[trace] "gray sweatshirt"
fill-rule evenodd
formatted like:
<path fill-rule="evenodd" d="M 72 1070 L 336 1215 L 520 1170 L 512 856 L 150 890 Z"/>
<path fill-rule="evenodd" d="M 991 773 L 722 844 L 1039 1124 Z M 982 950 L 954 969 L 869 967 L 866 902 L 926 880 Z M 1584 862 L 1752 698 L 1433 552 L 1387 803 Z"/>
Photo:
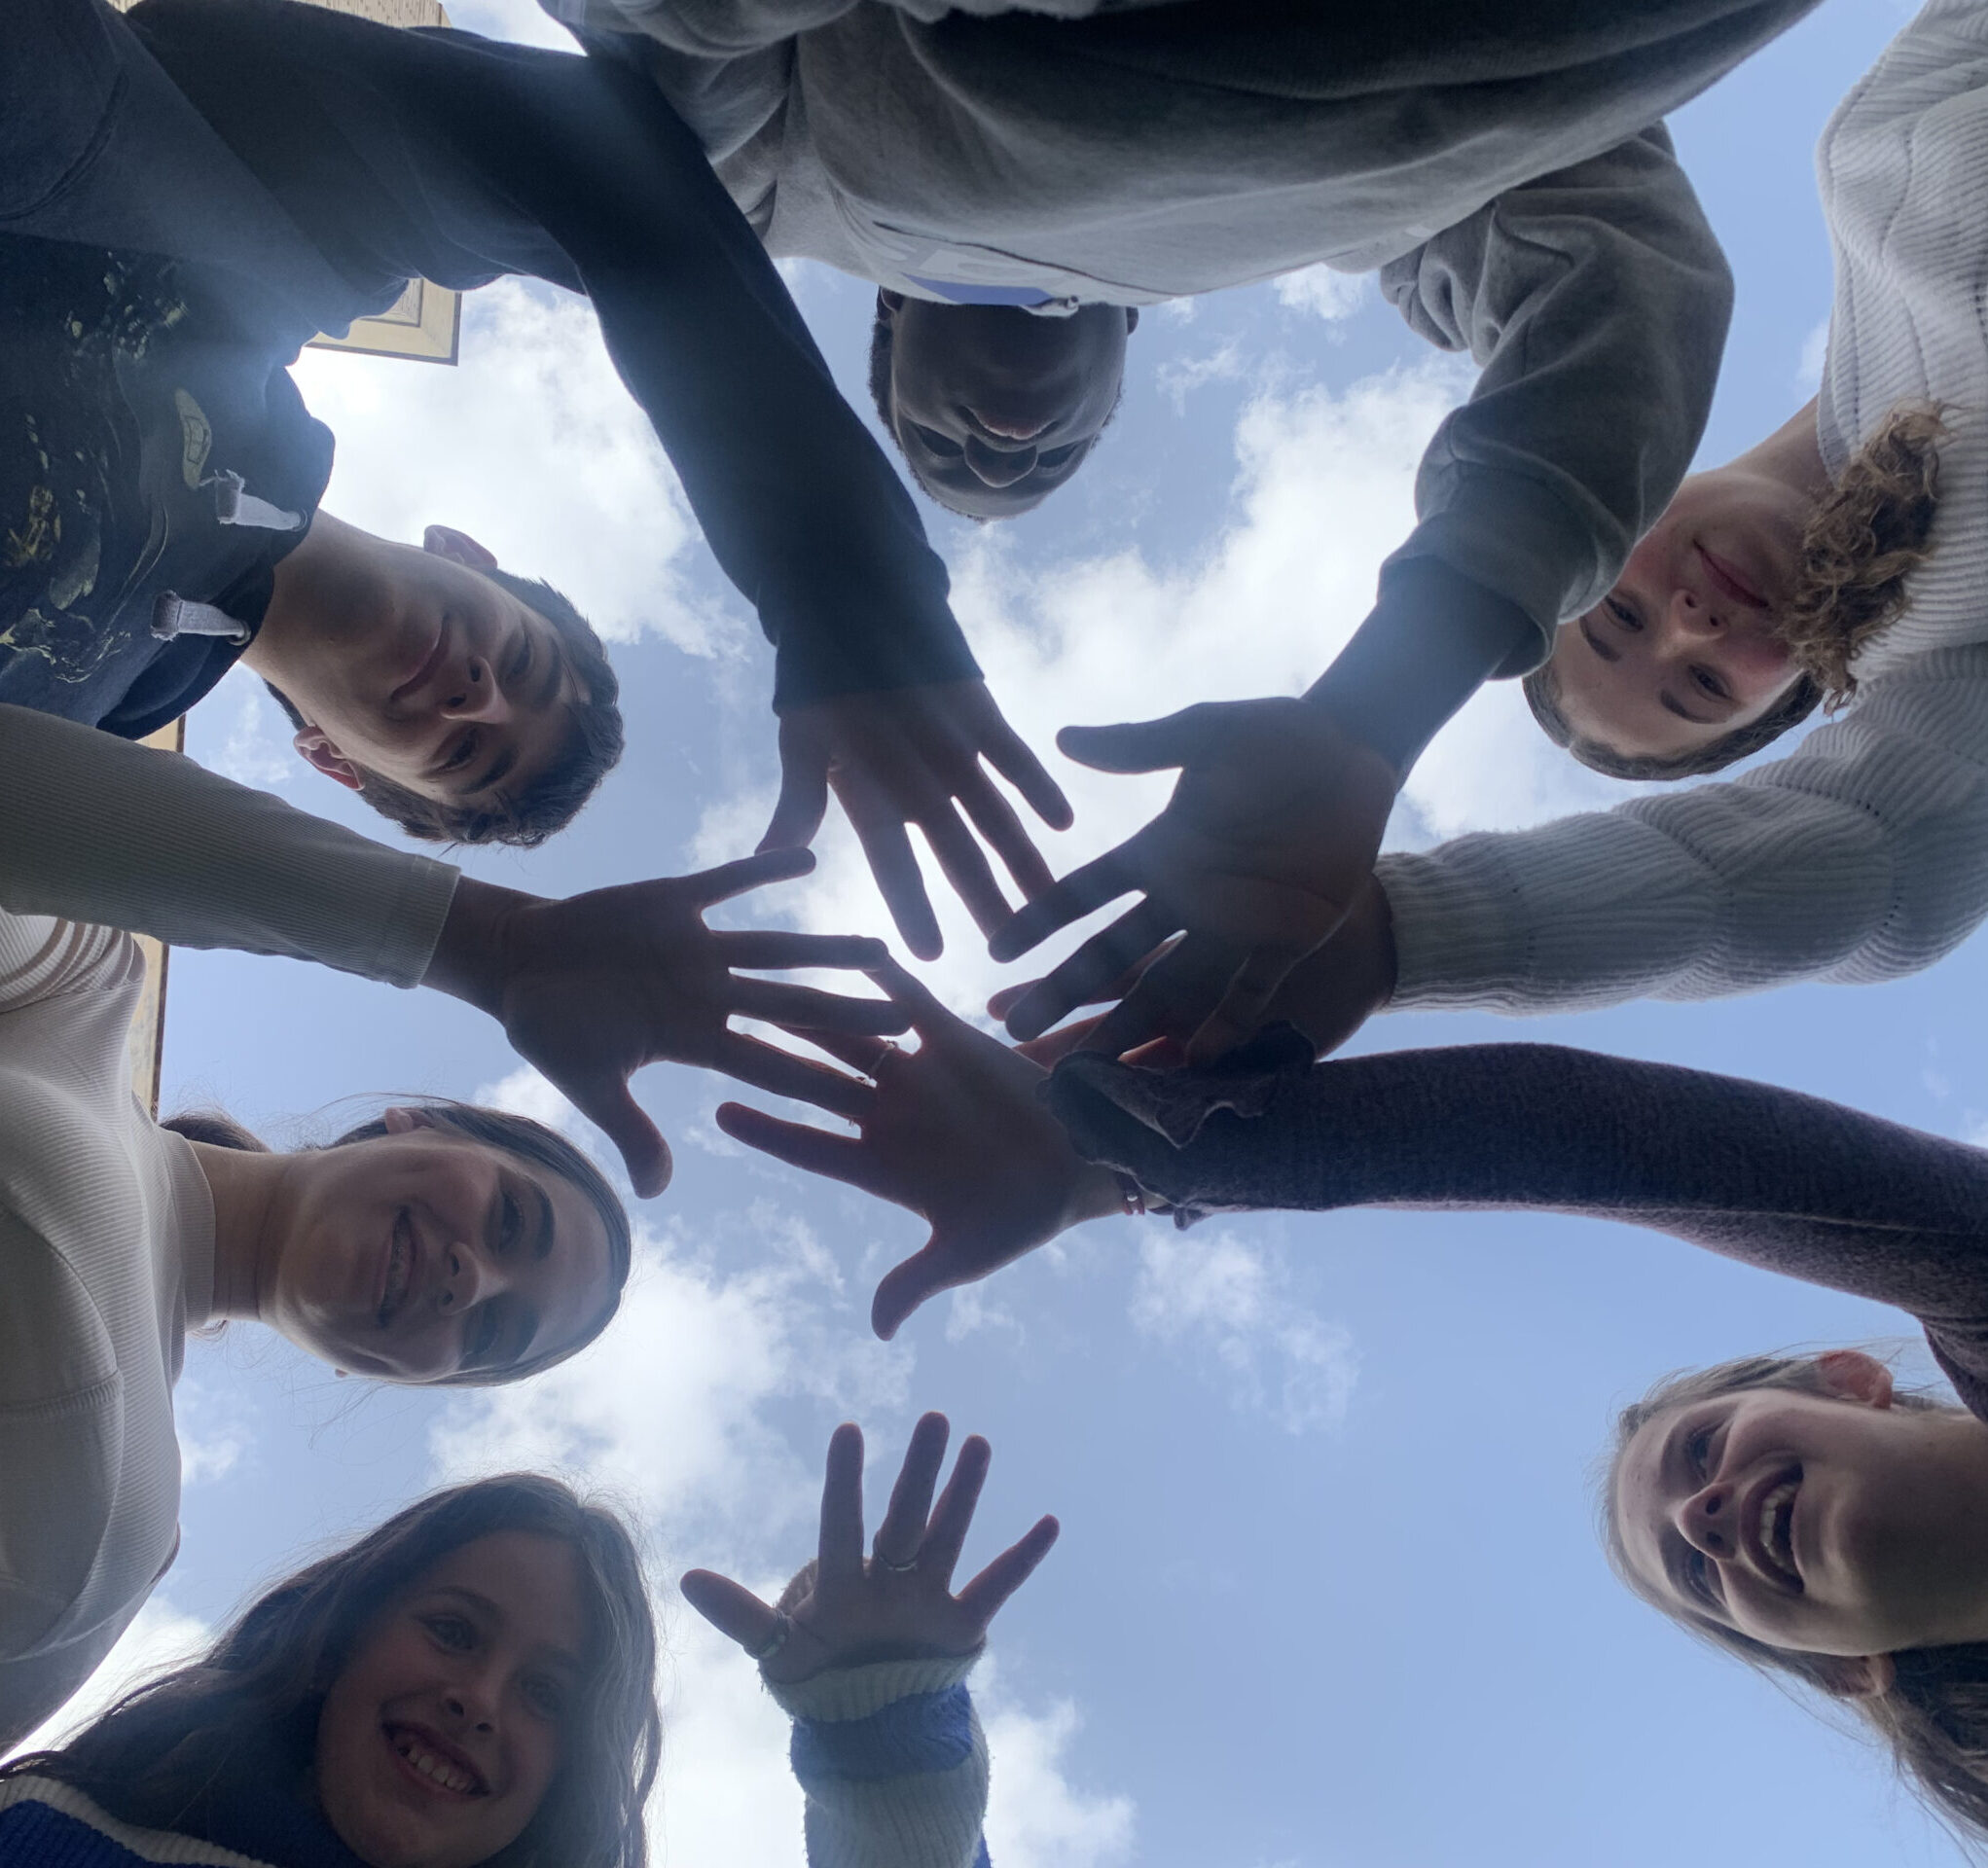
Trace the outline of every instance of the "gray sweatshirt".
<path fill-rule="evenodd" d="M 1554 626 L 1598 599 L 1690 461 L 1710 403 L 1730 300 L 1725 264 L 1657 121 L 1805 13 L 1814 0 L 1523 0 L 1492 11 L 1458 0 L 1419 0 L 1344 18 L 1258 0 L 1109 8 L 1069 0 L 1028 14 L 925 0 L 542 0 L 593 44 L 618 30 L 703 141 L 726 186 L 776 255 L 813 258 L 914 297 L 952 298 L 929 282 L 1039 289 L 1055 301 L 1139 305 L 1260 280 L 1319 262 L 1355 273 L 1383 267 L 1383 289 L 1415 330 L 1484 366 L 1478 389 L 1432 442 L 1417 487 L 1421 525 L 1402 556 L 1433 556 L 1525 609 L 1539 631 L 1507 674 L 1544 658 Z"/>

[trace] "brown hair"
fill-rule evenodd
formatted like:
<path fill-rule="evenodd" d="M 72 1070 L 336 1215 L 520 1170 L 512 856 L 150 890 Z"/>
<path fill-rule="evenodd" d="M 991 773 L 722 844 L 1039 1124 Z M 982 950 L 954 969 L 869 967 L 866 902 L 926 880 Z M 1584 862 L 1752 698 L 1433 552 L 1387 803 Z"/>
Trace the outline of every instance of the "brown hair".
<path fill-rule="evenodd" d="M 1813 1356 L 1756 1355 L 1667 1377 L 1618 1416 L 1600 1501 L 1603 1538 L 1611 1566 L 1627 1588 L 1696 1636 L 1765 1672 L 1794 1681 L 1860 1714 L 1888 1749 L 1896 1767 L 1953 1827 L 1969 1838 L 1988 1842 L 1988 1642 L 1901 1650 L 1892 1655 L 1895 1682 L 1883 1693 L 1846 1701 L 1832 1690 L 1831 1657 L 1780 1648 L 1682 1608 L 1656 1590 L 1629 1563 L 1616 1506 L 1616 1476 L 1631 1442 L 1647 1422 L 1677 1409 L 1730 1394 L 1779 1389 L 1837 1399 Z M 1937 1395 L 1896 1388 L 1892 1405 L 1916 1412 L 1967 1413 Z"/>
<path fill-rule="evenodd" d="M 1549 737 L 1593 771 L 1625 780 L 1672 780 L 1717 772 L 1760 750 L 1825 703 L 1832 712 L 1850 700 L 1858 684 L 1850 665 L 1859 651 L 1895 619 L 1904 607 L 1906 579 L 1925 559 L 1937 502 L 1937 444 L 1948 434 L 1943 405 L 1908 401 L 1893 408 L 1806 521 L 1798 551 L 1793 592 L 1774 627 L 1790 651 L 1799 673 L 1788 693 L 1758 719 L 1690 751 L 1675 755 L 1627 755 L 1574 731 L 1562 708 L 1558 681 L 1549 661 L 1525 678 L 1523 689 L 1535 718 Z"/>
<path fill-rule="evenodd" d="M 422 1111 L 438 1129 L 505 1152 L 525 1164 L 560 1175 L 583 1194 L 601 1220 L 606 1234 L 613 1289 L 601 1314 L 571 1343 L 555 1347 L 525 1362 L 497 1370 L 484 1368 L 443 1379 L 435 1385 L 494 1385 L 525 1379 L 562 1362 L 595 1341 L 616 1313 L 632 1264 L 632 1232 L 624 1203 L 595 1164 L 565 1137 L 534 1120 L 505 1111 L 444 1099 L 414 1098 L 405 1105 Z M 270 1153 L 269 1145 L 224 1111 L 200 1110 L 178 1113 L 159 1126 L 193 1141 L 247 1152 Z M 388 1133 L 382 1117 L 354 1126 L 322 1147 L 336 1148 L 380 1138 Z"/>
<path fill-rule="evenodd" d="M 299 1570 L 262 1595 L 203 1655 L 128 1693 L 61 1749 L 24 1757 L 0 1768 L 0 1776 L 34 1775 L 70 1784 L 123 1822 L 200 1838 L 222 1798 L 265 1791 L 270 1748 L 300 1776 L 310 1768 L 323 1702 L 381 1607 L 456 1550 L 500 1531 L 550 1536 L 575 1551 L 590 1629 L 586 1680 L 566 1727 L 563 1763 L 547 1796 L 521 1835 L 482 1868 L 644 1868 L 643 1812 L 657 1773 L 662 1737 L 655 1691 L 657 1638 L 639 1559 L 622 1520 L 550 1477 L 516 1473 L 428 1494 L 349 1545 Z"/>
<path fill-rule="evenodd" d="M 554 628 L 581 694 L 571 708 L 567 739 L 542 774 L 521 793 L 485 808 L 436 800 L 361 767 L 357 795 L 414 839 L 466 845 L 492 843 L 534 849 L 572 821 L 624 753 L 624 726 L 618 704 L 618 681 L 596 633 L 569 599 L 549 584 L 492 568 L 479 572 L 543 617 Z M 280 688 L 264 683 L 297 731 L 309 724 Z"/>

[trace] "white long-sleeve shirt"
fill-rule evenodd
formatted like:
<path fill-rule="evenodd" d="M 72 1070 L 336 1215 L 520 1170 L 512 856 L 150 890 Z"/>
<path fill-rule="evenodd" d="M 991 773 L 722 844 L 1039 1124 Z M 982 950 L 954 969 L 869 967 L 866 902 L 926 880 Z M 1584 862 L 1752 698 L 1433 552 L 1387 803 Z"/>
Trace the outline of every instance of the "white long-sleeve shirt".
<path fill-rule="evenodd" d="M 159 1128 L 131 1094 L 126 1037 L 143 983 L 144 959 L 128 935 L 49 917 L 0 914 L 0 1749 L 36 1728 L 90 1674 L 170 1563 L 177 1547 L 180 1466 L 171 1401 L 188 1329 L 206 1321 L 211 1301 L 215 1219 L 207 1184 L 188 1143 Z"/>
<path fill-rule="evenodd" d="M 1981 209 L 1988 197 L 1988 5 L 1982 0 L 1931 0 L 1834 113 L 1818 149 L 1819 179 L 1835 258 L 1835 292 L 1818 424 L 1825 463 L 1836 474 L 1898 402 L 1933 396 L 1950 408 L 1930 560 L 1911 576 L 1905 613 L 1857 658 L 1860 693 L 1845 716 L 1813 732 L 1791 755 L 1731 781 L 1687 788 L 1518 833 L 1464 837 L 1428 852 L 1384 857 L 1379 871 L 1392 913 L 1398 966 L 1397 1008 L 1484 1007 L 1516 1012 L 1599 1006 L 1638 997 L 1705 998 L 1806 979 L 1862 983 L 1910 974 L 1949 952 L 1988 916 L 1988 328 L 1981 292 Z"/>

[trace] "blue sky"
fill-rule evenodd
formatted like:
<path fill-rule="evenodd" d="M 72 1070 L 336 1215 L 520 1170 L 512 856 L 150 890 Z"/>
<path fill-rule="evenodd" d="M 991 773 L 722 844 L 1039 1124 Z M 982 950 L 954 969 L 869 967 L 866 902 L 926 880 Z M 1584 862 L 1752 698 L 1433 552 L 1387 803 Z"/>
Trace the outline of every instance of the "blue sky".
<path fill-rule="evenodd" d="M 892 1347 L 867 1338 L 868 1288 L 922 1235 L 908 1216 L 739 1152 L 712 1129 L 717 1080 L 656 1069 L 637 1088 L 677 1149 L 675 1183 L 637 1210 L 644 1247 L 626 1314 L 593 1353 L 535 1384 L 467 1401 L 353 1390 L 251 1328 L 190 1353 L 181 1415 L 189 1455 L 184 1551 L 142 1630 L 157 1653 L 275 1572 L 448 1474 L 529 1461 L 591 1475 L 640 1514 L 661 1579 L 699 1562 L 772 1583 L 805 1557 L 814 1471 L 834 1421 L 861 1418 L 886 1468 L 920 1409 L 938 1405 L 995 1443 L 980 1551 L 1054 1509 L 1066 1539 L 1000 1622 L 981 1684 L 995 1753 L 994 1859 L 1006 1868 L 1422 1868 L 1422 1864 L 1671 1864 L 1685 1849 L 1816 1861 L 1947 1862 L 1955 1853 L 1861 1743 L 1657 1620 L 1610 1580 L 1592 1530 L 1590 1473 L 1612 1409 L 1668 1369 L 1761 1347 L 1905 1337 L 1898 1314 L 1738 1269 L 1655 1236 L 1566 1220 L 1360 1213 L 1227 1220 L 1178 1236 L 1157 1222 L 1105 1221 L 918 1318 Z M 1366 608 L 1377 560 L 1409 524 L 1408 485 L 1423 438 L 1468 378 L 1414 341 L 1368 286 L 1304 275 L 1149 313 L 1134 341 L 1125 406 L 1107 442 L 1066 493 L 1017 525 L 981 530 L 926 513 L 995 690 L 1039 747 L 1065 720 L 1140 718 L 1205 697 L 1292 690 L 1319 670 Z M 298 377 L 342 440 L 329 509 L 396 537 L 451 521 L 565 589 L 614 636 L 632 734 L 630 757 L 575 831 L 535 855 L 475 857 L 472 872 L 547 893 L 697 866 L 749 849 L 775 790 L 769 652 L 698 539 L 659 454 L 602 359 L 584 305 L 508 285 L 471 300 L 458 371 L 311 353 Z M 1828 0 L 1809 21 L 1675 121 L 1681 150 L 1734 261 L 1740 304 L 1704 459 L 1720 460 L 1783 420 L 1811 393 L 1829 278 L 1810 154 L 1826 112 L 1908 15 L 1898 0 Z M 180 952 L 172 964 L 165 1103 L 221 1102 L 278 1140 L 336 1132 L 353 1090 L 486 1095 L 561 1117 L 489 1025 L 456 1004 L 271 960 Z M 1915 981 L 1527 1023 L 1463 1015 L 1377 1020 L 1361 1048 L 1534 1036 L 1763 1076 L 1955 1136 L 1988 1132 L 1983 955 L 1977 942 Z M 779 1717 L 665 1588 L 674 1676 L 668 1773 L 654 1830 L 662 1863 L 794 1864 L 802 1850 Z M 1479 699 L 1424 761 L 1391 834 L 1397 844 L 1534 820 L 1614 795 L 1547 748 L 1505 690 Z M 193 719 L 195 756 L 370 832 L 372 820 L 288 756 L 270 706 L 234 678 Z M 799 926 L 888 931 L 848 838 L 832 825 L 816 879 L 766 894 L 755 915 Z M 1079 808 L 1076 829 L 1048 843 L 1060 870 L 1110 844 L 1157 803 L 1155 784 L 1080 773 L 1051 757 Z M 868 288 L 806 267 L 792 283 L 847 390 L 860 399 Z M 957 914 L 933 984 L 964 1009 L 999 978 Z M 487 0 L 459 22 L 557 43 L 535 13 Z"/>

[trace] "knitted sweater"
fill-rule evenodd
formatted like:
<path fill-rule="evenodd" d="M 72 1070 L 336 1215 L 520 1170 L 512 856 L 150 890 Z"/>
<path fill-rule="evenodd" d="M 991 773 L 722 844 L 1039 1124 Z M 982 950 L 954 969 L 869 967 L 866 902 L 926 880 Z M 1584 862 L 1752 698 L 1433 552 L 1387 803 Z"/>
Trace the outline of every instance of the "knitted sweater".
<path fill-rule="evenodd" d="M 795 1721 L 791 1762 L 807 1795 L 806 1832 L 809 1868 L 989 1868 L 980 1827 L 987 1797 L 988 1753 L 963 1682 L 978 1654 L 953 1660 L 884 1663 L 824 1673 L 799 1685 L 770 1689 Z M 121 1824 L 77 1791 L 39 1778 L 0 1778 L 0 1861 L 8 1868 L 328 1868 L 339 1859 L 362 1868 L 308 1811 L 259 1825 L 259 1832 L 294 1839 L 254 1857 L 194 1838 Z"/>
<path fill-rule="evenodd" d="M 1977 284 L 1978 204 L 1988 194 L 1988 5 L 1982 0 L 1932 0 L 1836 111 L 1819 146 L 1818 170 L 1835 257 L 1836 288 L 1817 429 L 1825 463 L 1835 473 L 1899 400 L 1932 396 L 1951 406 L 1930 560 L 1909 581 L 1907 612 L 1858 657 L 1859 696 L 1844 717 L 1812 733 L 1791 755 L 1732 781 L 1669 792 L 1519 833 L 1464 837 L 1426 853 L 1388 855 L 1378 867 L 1394 921 L 1398 1008 L 1484 1007 L 1516 1012 L 1599 1006 L 1638 997 L 1705 998 L 1807 979 L 1861 983 L 1911 974 L 1953 950 L 1988 914 L 1988 323 Z"/>
<path fill-rule="evenodd" d="M 1709 409 L 1731 294 L 1723 259 L 1657 122 L 1800 17 L 1812 0 L 1515 0 L 1492 10 L 1468 0 L 1424 0 L 1384 8 L 1292 8 L 1286 0 L 1051 1 L 1044 7 L 983 0 L 542 0 L 596 48 L 635 59 L 699 136 L 730 193 L 776 255 L 812 258 L 910 296 L 948 301 L 1029 290 L 1051 302 L 1138 305 L 1256 281 L 1319 262 L 1353 273 L 1382 267 L 1382 290 L 1417 333 L 1483 367 L 1474 395 L 1438 429 L 1416 485 L 1419 528 L 1400 557 L 1433 557 L 1528 613 L 1536 628 L 1502 674 L 1543 660 L 1558 623 L 1597 602 L 1683 473 Z"/>

